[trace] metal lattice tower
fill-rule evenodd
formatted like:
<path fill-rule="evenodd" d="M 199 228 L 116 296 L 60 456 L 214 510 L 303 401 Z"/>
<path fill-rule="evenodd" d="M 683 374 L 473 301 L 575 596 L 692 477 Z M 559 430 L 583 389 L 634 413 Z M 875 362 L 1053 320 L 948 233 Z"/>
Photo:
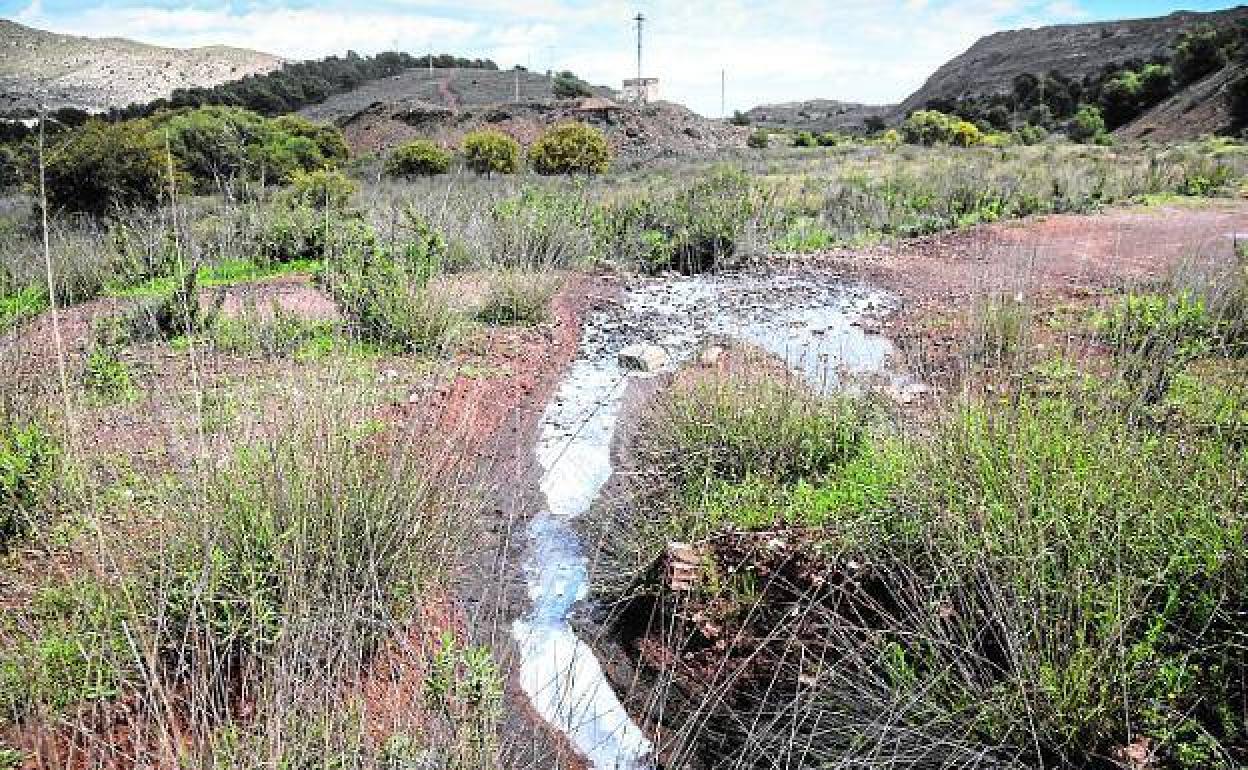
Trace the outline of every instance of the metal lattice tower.
<path fill-rule="evenodd" d="M 642 40 L 643 26 L 645 19 L 644 15 L 640 11 L 634 19 L 637 26 L 637 79 L 640 81 L 642 77 Z"/>

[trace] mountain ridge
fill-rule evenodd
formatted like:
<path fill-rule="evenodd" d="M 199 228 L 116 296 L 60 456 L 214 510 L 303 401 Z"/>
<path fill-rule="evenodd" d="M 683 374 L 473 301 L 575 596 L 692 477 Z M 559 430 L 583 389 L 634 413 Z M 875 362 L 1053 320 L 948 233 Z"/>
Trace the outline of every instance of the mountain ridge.
<path fill-rule="evenodd" d="M 28 26 L 10 19 L 0 19 L 0 110 L 11 113 L 66 107 L 100 111 L 169 96 L 177 88 L 210 86 L 277 69 L 287 60 L 275 55 L 224 45 L 178 48 L 154 45 L 119 37 L 92 37 L 63 34 Z"/>

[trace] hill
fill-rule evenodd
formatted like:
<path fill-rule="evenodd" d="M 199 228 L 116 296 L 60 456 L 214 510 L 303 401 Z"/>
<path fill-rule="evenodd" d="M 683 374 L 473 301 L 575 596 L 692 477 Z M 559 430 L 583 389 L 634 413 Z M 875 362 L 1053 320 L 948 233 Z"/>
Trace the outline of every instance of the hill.
<path fill-rule="evenodd" d="M 161 47 L 118 38 L 93 38 L 64 35 L 29 27 L 7 20 L 0 20 L 0 111 L 12 113 L 36 109 L 42 105 L 48 108 L 73 107 L 96 111 L 169 96 L 174 89 L 214 85 L 277 69 L 284 61 L 278 57 L 245 49 L 217 46 L 183 49 Z"/>
<path fill-rule="evenodd" d="M 305 118 L 340 125 L 353 153 L 383 153 L 400 143 L 417 138 L 430 138 L 449 146 L 457 145 L 465 133 L 487 126 L 501 130 L 527 145 L 546 127 L 572 120 L 588 122 L 602 128 L 620 161 L 637 163 L 663 156 L 708 154 L 724 147 L 743 145 L 747 130 L 702 117 L 680 105 L 664 102 L 639 107 L 613 102 L 614 90 L 595 85 L 593 99 L 556 100 L 548 76 L 529 72 L 455 69 L 429 71 L 421 68 L 367 84 L 299 111 Z"/>
<path fill-rule="evenodd" d="M 1248 7 L 1239 7 L 1210 13 L 1178 12 L 1165 17 L 1065 25 L 998 32 L 980 39 L 970 49 L 941 66 L 922 86 L 899 105 L 895 114 L 904 115 L 933 101 L 974 99 L 1010 92 L 1015 77 L 1024 73 L 1043 74 L 1055 70 L 1072 79 L 1098 74 L 1105 66 L 1137 60 L 1148 60 L 1168 53 L 1175 39 L 1184 31 L 1199 24 L 1225 25 L 1248 19 Z"/>
<path fill-rule="evenodd" d="M 310 106 L 300 111 L 307 118 L 323 122 L 338 122 L 377 104 L 394 104 L 411 101 L 452 109 L 486 106 L 511 102 L 534 103 L 553 103 L 552 78 L 546 75 L 522 70 L 503 71 L 459 68 L 437 69 L 417 68 L 386 78 L 364 84 L 348 92 L 336 95 L 319 104 Z M 591 86 L 595 96 L 614 98 L 616 94 L 611 88 Z"/>
<path fill-rule="evenodd" d="M 864 122 L 871 117 L 888 118 L 896 108 L 890 105 L 878 106 L 824 99 L 755 106 L 746 112 L 752 123 L 760 126 L 792 128 L 814 132 L 831 131 L 849 131 L 861 129 Z"/>

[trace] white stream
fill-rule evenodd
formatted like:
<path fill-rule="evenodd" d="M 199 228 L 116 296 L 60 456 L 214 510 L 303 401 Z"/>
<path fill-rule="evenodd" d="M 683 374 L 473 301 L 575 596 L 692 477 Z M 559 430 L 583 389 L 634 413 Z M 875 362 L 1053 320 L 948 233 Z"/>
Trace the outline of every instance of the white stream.
<path fill-rule="evenodd" d="M 577 358 L 542 417 L 536 453 L 543 472 L 541 484 L 547 507 L 530 522 L 531 552 L 525 568 L 533 609 L 512 627 L 520 652 L 520 680 L 538 713 L 567 736 L 597 770 L 628 770 L 653 767 L 651 743 L 621 705 L 591 648 L 576 636 L 566 619 L 574 604 L 588 595 L 588 562 L 571 521 L 587 513 L 612 473 L 611 447 L 628 378 L 647 375 L 622 370 L 616 361 L 619 349 L 638 342 L 657 344 L 667 351 L 670 369 L 689 359 L 713 335 L 743 339 L 779 356 L 820 391 L 837 387 L 844 372 L 880 371 L 893 348 L 885 338 L 868 334 L 852 322 L 889 303 L 883 294 L 846 286 L 834 277 L 817 274 L 746 274 L 653 279 L 628 290 L 620 307 L 595 313 L 586 324 Z"/>

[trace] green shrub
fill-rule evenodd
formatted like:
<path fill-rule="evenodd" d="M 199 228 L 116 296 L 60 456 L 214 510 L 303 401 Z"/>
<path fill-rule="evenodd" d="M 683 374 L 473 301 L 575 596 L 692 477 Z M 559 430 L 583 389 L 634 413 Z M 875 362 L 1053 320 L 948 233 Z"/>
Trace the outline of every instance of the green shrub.
<path fill-rule="evenodd" d="M 0 652 L 0 712 L 18 719 L 42 713 L 60 714 L 81 703 L 118 697 L 124 681 L 135 673 L 136 663 L 125 633 L 125 621 L 130 620 L 122 599 L 105 586 L 91 580 L 82 579 L 71 582 L 44 584 L 35 591 L 28 609 L 23 608 L 21 629 Z"/>
<path fill-rule="evenodd" d="M 595 238 L 602 252 L 640 265 L 650 271 L 674 269 L 687 273 L 698 273 L 721 266 L 736 254 L 742 234 L 759 213 L 756 189 L 750 178 L 740 171 L 724 169 L 681 188 L 664 190 L 614 201 L 603 206 L 594 218 Z"/>
<path fill-rule="evenodd" d="M 466 165 L 474 171 L 488 175 L 495 173 L 512 174 L 519 170 L 520 160 L 520 146 L 515 140 L 501 132 L 487 129 L 470 133 L 464 137 L 461 148 Z"/>
<path fill-rule="evenodd" d="M 46 289 L 37 285 L 31 285 L 22 289 L 8 293 L 0 293 L 0 334 L 9 331 L 36 317 L 48 308 L 49 304 Z"/>
<path fill-rule="evenodd" d="M 253 149 L 263 142 L 268 133 L 265 119 L 254 113 L 235 107 L 211 106 L 168 116 L 163 125 L 158 123 L 154 133 L 157 138 L 167 137 L 170 149 L 180 168 L 190 175 L 198 191 L 205 192 L 240 181 L 254 178 L 256 174 L 252 166 Z"/>
<path fill-rule="evenodd" d="M 106 403 L 132 400 L 138 395 L 130 367 L 120 356 L 120 349 L 115 345 L 95 339 L 89 351 L 85 364 L 84 375 L 85 385 L 90 393 Z"/>
<path fill-rule="evenodd" d="M 349 149 L 341 130 L 335 126 L 314 123 L 295 114 L 287 114 L 272 119 L 268 124 L 268 130 L 276 134 L 308 139 L 314 142 L 322 159 L 322 168 L 336 168 L 346 163 L 349 157 Z M 305 168 L 304 171 L 314 171 L 318 168 Z"/>
<path fill-rule="evenodd" d="M 157 297 L 141 301 L 133 310 L 129 320 L 129 339 L 137 341 L 160 340 L 168 341 L 185 336 L 196 336 L 211 328 L 219 315 L 225 297 L 225 293 L 217 293 L 210 304 L 205 304 L 199 290 L 200 267 L 194 266 L 176 276 L 172 288 Z"/>
<path fill-rule="evenodd" d="M 734 110 L 733 114 L 729 120 L 731 124 L 740 127 L 744 127 L 750 125 L 752 121 L 749 115 L 739 110 Z"/>
<path fill-rule="evenodd" d="M 414 140 L 397 147 L 387 160 L 384 169 L 387 176 L 407 178 L 444 174 L 449 171 L 452 159 L 451 153 L 429 140 Z"/>
<path fill-rule="evenodd" d="M 959 120 L 953 125 L 952 134 L 950 141 L 953 145 L 961 147 L 971 147 L 980 144 L 983 139 L 979 130 L 974 124 L 964 120 Z"/>
<path fill-rule="evenodd" d="M 297 136 L 276 132 L 269 132 L 262 143 L 253 150 L 254 162 L 259 177 L 267 182 L 290 183 L 297 175 L 322 172 L 331 165 L 322 154 L 319 146 L 315 140 L 304 136 Z"/>
<path fill-rule="evenodd" d="M 341 340 L 338 322 L 330 320 L 312 320 L 291 315 L 275 304 L 266 316 L 253 309 L 236 318 L 219 318 L 210 331 L 209 337 L 214 351 L 235 355 L 255 354 L 271 359 L 293 358 L 297 360 L 316 360 L 333 351 Z"/>
<path fill-rule="evenodd" d="M 906 142 L 910 144 L 928 145 L 949 144 L 955 140 L 955 129 L 961 121 L 956 118 L 935 110 L 920 110 L 913 113 L 902 123 L 901 132 Z"/>
<path fill-rule="evenodd" d="M 49 207 L 99 215 L 112 214 L 129 207 L 146 207 L 156 205 L 168 191 L 167 163 L 162 146 L 140 122 L 108 123 L 94 119 L 79 129 L 68 133 L 63 141 L 47 154 L 45 169 Z"/>
<path fill-rule="evenodd" d="M 801 131 L 796 134 L 793 141 L 793 145 L 796 147 L 813 147 L 818 146 L 818 142 L 813 133 L 806 131 Z"/>
<path fill-rule="evenodd" d="M 587 223 L 593 218 L 593 212 L 588 199 L 582 192 L 572 192 L 546 187 L 526 186 L 519 194 L 497 202 L 491 210 L 488 258 L 490 264 L 509 268 L 536 269 L 571 266 L 583 262 L 592 255 L 594 247 Z"/>
<path fill-rule="evenodd" d="M 546 130 L 535 141 L 528 151 L 529 163 L 536 172 L 543 175 L 564 174 L 602 174 L 607 171 L 611 158 L 611 150 L 602 131 L 582 123 L 566 123 Z"/>
<path fill-rule="evenodd" d="M 1105 338 L 1124 350 L 1152 354 L 1164 351 L 1190 358 L 1211 354 L 1221 338 L 1219 332 L 1221 324 L 1204 299 L 1188 293 L 1181 293 L 1173 296 L 1159 295 L 1131 295 L 1097 320 L 1098 328 Z"/>
<path fill-rule="evenodd" d="M 818 135 L 817 140 L 818 146 L 829 147 L 834 147 L 839 145 L 845 141 L 844 137 L 835 132 L 825 132 Z"/>
<path fill-rule="evenodd" d="M 645 465 L 658 470 L 682 494 L 699 495 L 710 481 L 740 482 L 755 479 L 784 483 L 815 480 L 835 471 L 862 453 L 867 441 L 867 411 L 857 401 L 827 401 L 808 395 L 798 385 L 763 379 L 744 379 L 702 383 L 679 390 L 662 400 L 646 420 L 645 434 L 651 437 L 643 447 Z"/>
<path fill-rule="evenodd" d="M 1089 105 L 1082 106 L 1072 120 L 1067 131 L 1072 140 L 1083 143 L 1091 142 L 1096 143 L 1101 141 L 1106 134 L 1106 123 L 1097 107 Z"/>
<path fill-rule="evenodd" d="M 47 498 L 57 473 L 59 453 L 58 443 L 43 427 L 33 423 L 19 423 L 0 413 L 0 551 L 6 550 L 15 539 L 30 535 L 46 513 Z"/>
<path fill-rule="evenodd" d="M 1024 123 L 1014 132 L 1017 140 L 1020 144 L 1031 146 L 1042 143 L 1048 136 L 1048 132 L 1043 126 L 1030 123 Z"/>
<path fill-rule="evenodd" d="M 339 167 L 347 160 L 348 150 L 341 131 L 335 127 L 317 125 L 295 115 L 288 115 L 270 120 L 240 107 L 214 106 L 160 113 L 148 121 L 155 140 L 162 142 L 168 137 L 170 150 L 180 169 L 189 174 L 196 189 L 205 192 L 219 189 L 232 190 L 239 184 L 262 181 L 288 182 L 298 173 Z"/>
<path fill-rule="evenodd" d="M 550 319 L 550 301 L 559 287 L 556 277 L 547 274 L 515 271 L 506 271 L 496 276 L 491 283 L 490 289 L 477 315 L 481 321 L 492 324 L 510 324 L 537 325 Z"/>
<path fill-rule="evenodd" d="M 765 129 L 758 129 L 750 133 L 747 139 L 747 146 L 751 148 L 762 149 L 768 147 L 770 140 L 770 133 Z"/>
<path fill-rule="evenodd" d="M 338 256 L 328 264 L 321 280 L 346 319 L 350 330 L 360 339 L 383 349 L 401 352 L 440 354 L 450 349 L 460 325 L 460 317 L 441 293 L 429 289 L 428 263 L 413 264 L 380 250 L 351 252 Z"/>
<path fill-rule="evenodd" d="M 410 447 L 325 413 L 305 420 L 293 431 L 241 453 L 229 467 L 195 490 L 183 537 L 176 537 L 150 570 L 148 615 L 160 624 L 151 629 L 168 672 L 209 702 L 227 704 L 239 688 L 274 681 L 272 677 L 318 677 L 344 666 L 365 665 L 382 642 L 409 621 L 420 597 L 446 575 L 458 546 L 452 526 L 463 532 L 469 509 L 445 463 L 419 445 Z"/>
<path fill-rule="evenodd" d="M 340 210 L 347 207 L 352 196 L 358 192 L 358 184 L 339 171 L 325 170 L 318 170 L 310 172 L 295 171 L 290 178 L 291 188 L 283 193 L 282 199 L 287 205 L 296 207 L 301 206 L 317 209 L 328 209 Z"/>

